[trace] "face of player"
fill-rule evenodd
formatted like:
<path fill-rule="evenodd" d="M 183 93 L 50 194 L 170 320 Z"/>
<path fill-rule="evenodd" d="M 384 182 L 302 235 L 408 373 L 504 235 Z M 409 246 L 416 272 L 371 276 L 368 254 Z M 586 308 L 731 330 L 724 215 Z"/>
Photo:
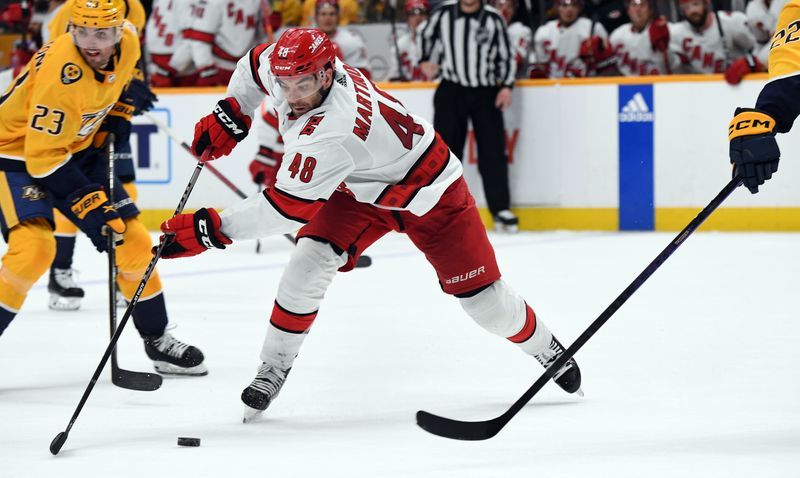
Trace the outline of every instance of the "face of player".
<path fill-rule="evenodd" d="M 505 19 L 508 24 L 513 17 L 515 12 L 515 8 L 513 2 L 509 1 L 504 1 L 496 4 L 496 6 Z"/>
<path fill-rule="evenodd" d="M 411 30 L 415 31 L 420 24 L 428 18 L 427 13 L 419 9 L 415 9 L 410 11 L 407 17 L 407 21 L 408 25 Z"/>
<path fill-rule="evenodd" d="M 577 20 L 581 12 L 581 7 L 575 2 L 567 4 L 559 4 L 558 9 L 557 8 L 559 22 L 565 26 L 569 26 Z"/>
<path fill-rule="evenodd" d="M 119 40 L 120 31 L 116 28 L 102 28 L 72 27 L 70 30 L 75 44 L 78 48 L 84 60 L 93 68 L 97 69 L 105 67 L 114 53 L 116 45 Z"/>
<path fill-rule="evenodd" d="M 321 79 L 318 74 L 313 74 L 298 76 L 285 76 L 275 77 L 275 84 L 279 87 L 281 96 L 286 99 L 292 111 L 293 115 L 298 117 L 313 109 L 319 107 L 323 100 L 323 91 L 330 87 L 332 82 L 332 70 L 326 69 Z"/>
<path fill-rule="evenodd" d="M 339 15 L 338 11 L 335 7 L 328 5 L 323 5 L 316 11 L 316 20 L 319 30 L 327 34 L 329 37 L 335 33 L 339 22 Z"/>
<path fill-rule="evenodd" d="M 699 27 L 703 26 L 706 20 L 708 13 L 707 5 L 705 0 L 690 0 L 688 1 L 681 1 L 680 4 L 681 12 L 694 27 Z"/>
<path fill-rule="evenodd" d="M 649 3 L 645 1 L 635 2 L 632 1 L 628 6 L 627 11 L 629 17 L 634 28 L 641 31 L 651 19 L 651 12 Z"/>

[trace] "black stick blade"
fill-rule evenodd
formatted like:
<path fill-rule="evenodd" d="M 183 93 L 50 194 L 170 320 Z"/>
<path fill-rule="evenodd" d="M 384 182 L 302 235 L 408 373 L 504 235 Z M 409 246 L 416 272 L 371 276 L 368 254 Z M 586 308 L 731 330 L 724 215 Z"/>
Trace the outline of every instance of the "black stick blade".
<path fill-rule="evenodd" d="M 112 383 L 121 388 L 138 391 L 155 391 L 161 387 L 163 380 L 162 376 L 154 373 L 138 372 L 121 369 L 117 369 L 112 374 Z"/>
<path fill-rule="evenodd" d="M 59 453 L 62 447 L 66 441 L 68 437 L 68 432 L 64 431 L 58 433 L 52 441 L 49 447 L 51 454 L 56 455 Z"/>
<path fill-rule="evenodd" d="M 450 419 L 436 415 L 423 411 L 418 411 L 416 417 L 417 423 L 419 427 L 432 434 L 446 438 L 470 441 L 476 441 L 485 440 L 494 437 L 502 427 L 502 423 L 498 423 L 497 419 L 485 421 L 472 422 L 468 422 Z"/>

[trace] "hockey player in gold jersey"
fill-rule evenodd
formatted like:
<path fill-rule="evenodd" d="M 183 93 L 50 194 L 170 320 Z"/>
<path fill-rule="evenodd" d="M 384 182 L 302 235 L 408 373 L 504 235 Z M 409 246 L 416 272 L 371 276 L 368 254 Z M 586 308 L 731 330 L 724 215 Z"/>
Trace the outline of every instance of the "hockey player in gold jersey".
<path fill-rule="evenodd" d="M 0 228 L 8 246 L 0 271 L 0 335 L 20 310 L 30 288 L 48 269 L 55 253 L 53 205 L 82 229 L 100 252 L 107 248 L 103 231 L 105 226 L 122 235 L 124 242 L 116 249 L 120 288 L 126 297 L 132 297 L 151 257 L 152 240 L 138 217 L 139 211 L 121 187 L 113 205 L 99 184 L 104 181 L 107 164 L 101 147 L 109 133 L 124 134 L 118 127 L 130 118 L 136 103 L 126 89 L 140 55 L 139 39 L 122 17 L 122 0 L 76 0 L 71 9 L 69 31 L 43 46 L 0 99 Z M 134 323 L 144 340 L 145 350 L 159 372 L 195 375 L 207 374 L 201 350 L 177 340 L 165 331 L 168 320 L 159 277 L 154 273 L 144 290 L 134 312 Z"/>
<path fill-rule="evenodd" d="M 62 214 L 54 209 L 56 248 L 56 255 L 49 273 L 48 288 L 49 294 L 48 307 L 53 310 L 73 311 L 79 309 L 85 292 L 75 280 L 73 268 L 73 258 L 78 228 Z M 130 143 L 126 141 L 118 141 L 115 147 L 117 158 L 115 162 L 115 171 L 129 197 L 136 203 L 138 197 L 138 191 L 135 184 L 135 170 Z M 123 16 L 136 30 L 140 37 L 145 24 L 145 11 L 139 0 L 123 0 L 121 4 Z M 75 0 L 67 0 L 62 7 L 46 27 L 52 39 L 66 32 Z M 135 77 L 128 89 L 135 88 L 154 99 L 156 98 L 150 91 L 144 79 L 143 66 L 139 65 L 135 72 Z M 127 302 L 118 290 L 117 301 L 119 306 L 127 306 Z"/>
<path fill-rule="evenodd" d="M 763 88 L 758 97 L 755 108 L 737 108 L 733 119 L 729 125 L 730 159 L 738 175 L 743 178 L 745 186 L 754 194 L 758 192 L 758 187 L 771 177 L 778 169 L 780 153 L 775 137 L 776 133 L 787 133 L 800 112 L 800 41 L 800 0 L 792 0 L 785 4 L 779 16 L 772 40 L 768 63 L 769 81 Z"/>

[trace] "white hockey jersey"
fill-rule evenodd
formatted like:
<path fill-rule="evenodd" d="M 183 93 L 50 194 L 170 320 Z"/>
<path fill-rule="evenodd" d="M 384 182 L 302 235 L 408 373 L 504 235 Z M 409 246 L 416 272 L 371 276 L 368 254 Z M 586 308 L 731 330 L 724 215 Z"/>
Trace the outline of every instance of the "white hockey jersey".
<path fill-rule="evenodd" d="M 241 57 L 260 40 L 262 35 L 261 0 L 197 0 L 191 7 L 190 26 L 183 31 L 183 40 L 173 54 L 170 66 L 178 71 L 185 71 L 193 65 L 198 69 L 214 65 L 223 70 L 232 71 Z M 178 16 L 187 15 L 187 10 L 177 10 Z"/>
<path fill-rule="evenodd" d="M 741 12 L 719 12 L 716 16 L 711 12 L 712 22 L 710 26 L 702 32 L 697 31 L 687 20 L 671 25 L 670 31 L 670 50 L 676 53 L 680 58 L 682 63 L 693 73 L 723 73 L 733 60 L 752 52 L 756 45 L 756 41 L 748 26 L 745 14 Z"/>
<path fill-rule="evenodd" d="M 785 4 L 789 0 L 751 0 L 747 5 L 745 12 L 748 25 L 758 45 L 756 55 L 763 64 L 767 65 L 771 41 L 780 12 Z"/>
<path fill-rule="evenodd" d="M 192 0 L 153 0 L 151 15 L 148 19 L 145 31 L 145 38 L 148 52 L 152 55 L 172 55 L 181 39 L 183 29 L 188 28 L 190 22 L 185 20 L 181 23 L 181 19 L 190 18 L 186 12 L 191 12 L 191 6 Z"/>
<path fill-rule="evenodd" d="M 332 37 L 328 38 L 337 45 L 342 56 L 343 62 L 357 68 L 368 70 L 369 66 L 364 40 L 360 36 L 348 29 L 340 26 Z"/>
<path fill-rule="evenodd" d="M 607 32 L 601 23 L 593 21 L 587 18 L 581 17 L 568 27 L 563 27 L 558 20 L 552 20 L 537 29 L 534 38 L 534 44 L 537 63 L 541 64 L 548 63 L 551 78 L 573 77 L 586 77 L 588 73 L 586 64 L 579 57 L 581 43 L 593 35 L 606 39 L 608 38 Z"/>
<path fill-rule="evenodd" d="M 516 78 L 527 78 L 529 67 L 532 62 L 532 39 L 533 35 L 531 29 L 520 22 L 515 22 L 508 26 L 507 32 L 516 64 Z"/>
<path fill-rule="evenodd" d="M 612 32 L 609 40 L 617 61 L 617 67 L 624 76 L 662 75 L 671 73 L 672 63 L 669 52 L 653 51 L 649 33 L 650 22 L 640 31 L 636 31 L 630 22 L 619 27 Z M 669 29 L 673 27 L 668 24 Z"/>
<path fill-rule="evenodd" d="M 395 99 L 375 86 L 356 68 L 336 60 L 334 82 L 321 106 L 298 117 L 293 116 L 290 108 L 269 82 L 269 56 L 275 46 L 259 45 L 240 60 L 228 87 L 228 95 L 237 99 L 244 112 L 253 112 L 266 94 L 273 95 L 285 151 L 275 186 L 222 211 L 222 233 L 233 239 L 255 238 L 295 230 L 310 219 L 336 190 L 352 195 L 357 201 L 388 209 L 403 210 L 422 216 L 434 207 L 446 189 L 462 175 L 461 164 L 426 120 L 409 112 Z"/>
<path fill-rule="evenodd" d="M 255 113 L 252 128 L 256 129 L 259 146 L 259 153 L 270 158 L 275 159 L 274 155 L 278 154 L 282 155 L 284 151 L 284 147 L 283 140 L 280 134 L 277 113 L 275 109 L 275 102 L 271 96 L 266 95 Z"/>
<path fill-rule="evenodd" d="M 391 56 L 389 60 L 391 63 L 391 71 L 389 78 L 396 79 L 400 78 L 397 64 L 399 59 L 405 81 L 422 81 L 426 79 L 419 66 L 421 55 L 421 46 L 420 33 L 424 27 L 421 24 L 415 36 L 409 31 L 397 38 L 397 49 L 393 43 L 391 46 Z"/>

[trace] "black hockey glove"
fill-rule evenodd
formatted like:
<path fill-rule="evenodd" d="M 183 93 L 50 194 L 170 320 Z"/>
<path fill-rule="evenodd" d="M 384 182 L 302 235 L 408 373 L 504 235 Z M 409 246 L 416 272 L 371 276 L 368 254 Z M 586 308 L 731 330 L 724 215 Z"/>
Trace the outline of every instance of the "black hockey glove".
<path fill-rule="evenodd" d="M 777 172 L 780 153 L 775 137 L 775 120 L 765 112 L 754 109 L 744 108 L 737 108 L 734 117 L 729 126 L 730 160 L 734 166 L 733 173 L 743 179 L 744 185 L 754 194 L 758 192 L 758 187 L 772 177 L 773 173 Z"/>
<path fill-rule="evenodd" d="M 94 137 L 93 144 L 94 148 L 105 148 L 105 142 L 109 134 L 113 134 L 115 151 L 122 155 L 126 151 L 130 152 L 129 139 L 130 139 L 131 125 L 130 120 L 120 116 L 109 114 L 104 120 Z"/>
<path fill-rule="evenodd" d="M 126 226 L 118 212 L 108 200 L 106 194 L 98 184 L 91 184 L 74 191 L 68 195 L 67 199 L 70 209 L 78 220 L 77 224 L 90 239 L 99 252 L 107 251 L 108 243 L 105 235 L 108 229 L 120 235 L 125 232 Z M 121 244 L 121 235 L 116 243 Z"/>
<path fill-rule="evenodd" d="M 129 84 L 121 96 L 119 101 L 127 103 L 133 107 L 133 116 L 137 116 L 152 109 L 154 104 L 158 99 L 157 97 L 143 80 L 134 77 Z"/>

